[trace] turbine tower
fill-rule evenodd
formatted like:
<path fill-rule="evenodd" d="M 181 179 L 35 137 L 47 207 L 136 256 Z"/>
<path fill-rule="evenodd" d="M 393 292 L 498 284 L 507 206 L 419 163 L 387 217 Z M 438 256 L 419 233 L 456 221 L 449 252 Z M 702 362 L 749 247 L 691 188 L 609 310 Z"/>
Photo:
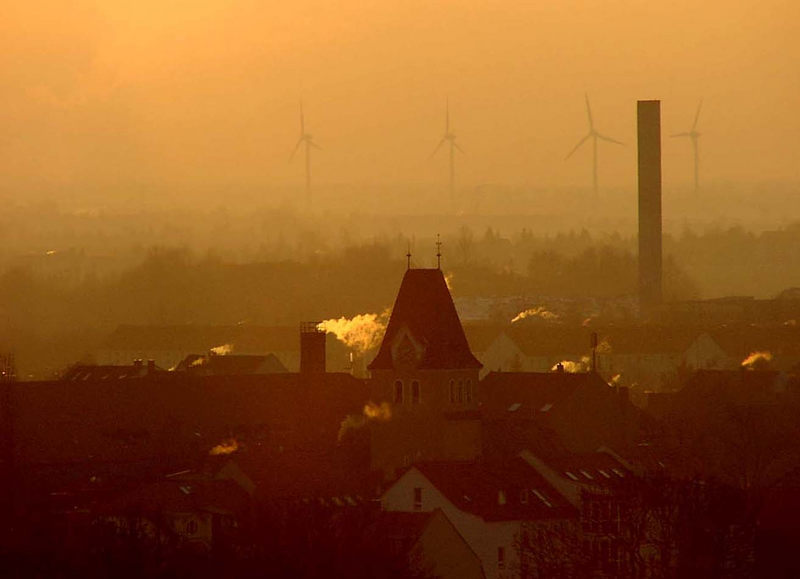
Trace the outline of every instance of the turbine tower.
<path fill-rule="evenodd" d="M 322 148 L 314 142 L 312 135 L 306 132 L 305 127 L 303 105 L 301 100 L 300 107 L 300 121 L 301 131 L 300 136 L 290 157 L 291 162 L 301 145 L 305 144 L 305 184 L 307 201 L 310 207 L 311 197 L 311 183 L 310 160 L 310 149 L 313 147 L 320 150 Z"/>
<path fill-rule="evenodd" d="M 455 169 L 454 161 L 456 149 L 462 153 L 465 151 L 456 143 L 456 135 L 450 131 L 449 106 L 449 97 L 446 102 L 446 108 L 445 131 L 443 136 L 431 155 L 431 157 L 435 156 L 438 151 L 445 142 L 449 142 L 449 190 L 451 201 L 454 197 Z"/>
<path fill-rule="evenodd" d="M 586 93 L 585 98 L 589 128 L 588 132 L 566 156 L 565 160 L 569 159 L 587 140 L 592 139 L 593 153 L 593 187 L 594 195 L 597 196 L 598 190 L 597 165 L 597 147 L 598 139 L 621 145 L 625 144 L 600 133 L 595 129 L 589 99 Z"/>
<path fill-rule="evenodd" d="M 678 133 L 670 135 L 672 137 L 683 137 L 691 139 L 693 149 L 694 161 L 694 189 L 696 193 L 699 188 L 699 157 L 698 140 L 701 134 L 696 130 L 703 102 L 702 99 L 698 105 L 698 106 L 692 127 L 690 131 Z"/>

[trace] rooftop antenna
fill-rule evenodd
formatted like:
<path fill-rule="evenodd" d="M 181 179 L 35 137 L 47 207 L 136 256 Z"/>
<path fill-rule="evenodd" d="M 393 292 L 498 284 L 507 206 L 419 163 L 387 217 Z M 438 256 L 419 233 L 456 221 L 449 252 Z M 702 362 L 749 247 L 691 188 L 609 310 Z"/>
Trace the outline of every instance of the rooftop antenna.
<path fill-rule="evenodd" d="M 455 167 L 454 165 L 455 149 L 464 154 L 464 150 L 456 143 L 456 135 L 450 130 L 449 109 L 449 96 L 446 101 L 446 108 L 445 131 L 443 136 L 431 155 L 431 157 L 435 156 L 438 151 L 445 142 L 449 142 L 449 192 L 451 200 L 454 198 Z"/>
<path fill-rule="evenodd" d="M 301 145 L 305 144 L 305 185 L 307 201 L 310 207 L 311 201 L 311 183 L 310 160 L 310 149 L 313 147 L 321 150 L 321 147 L 313 141 L 313 136 L 305 131 L 303 103 L 301 99 L 300 104 L 300 116 L 301 134 L 290 157 L 291 162 Z"/>
<path fill-rule="evenodd" d="M 585 94 L 585 100 L 589 127 L 589 131 L 566 156 L 565 160 L 569 159 L 587 140 L 592 139 L 593 153 L 593 191 L 596 198 L 598 191 L 597 164 L 597 145 L 598 139 L 621 145 L 625 144 L 600 133 L 595 129 L 588 94 Z"/>
<path fill-rule="evenodd" d="M 440 240 L 440 234 L 437 233 L 437 239 L 436 243 L 437 251 L 436 257 L 437 255 L 437 269 L 441 270 L 441 255 L 442 257 L 441 250 L 442 243 Z"/>
<path fill-rule="evenodd" d="M 702 99 L 698 105 L 693 124 L 690 131 L 678 133 L 670 135 L 672 137 L 683 137 L 691 139 L 693 148 L 694 162 L 694 189 L 696 193 L 699 188 L 699 158 L 698 141 L 701 134 L 697 130 L 697 126 L 703 102 Z"/>

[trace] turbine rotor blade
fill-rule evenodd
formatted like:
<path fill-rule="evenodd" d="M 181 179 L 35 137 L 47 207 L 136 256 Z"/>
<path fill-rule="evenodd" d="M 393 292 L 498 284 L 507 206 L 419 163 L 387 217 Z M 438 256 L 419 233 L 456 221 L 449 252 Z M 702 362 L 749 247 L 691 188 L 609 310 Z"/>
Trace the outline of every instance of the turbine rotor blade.
<path fill-rule="evenodd" d="M 613 143 L 621 145 L 625 144 L 622 142 L 609 137 L 596 132 L 595 133 L 596 137 L 602 140 Z"/>
<path fill-rule="evenodd" d="M 578 142 L 570 152 L 566 155 L 565 160 L 569 159 L 589 138 L 593 136 L 593 133 L 590 132 Z"/>
<path fill-rule="evenodd" d="M 680 132 L 682 133 L 671 134 L 670 136 L 671 138 L 682 137 L 690 137 L 693 135 L 689 132 Z"/>
<path fill-rule="evenodd" d="M 593 118 L 592 114 L 589 100 L 588 95 L 588 93 L 585 93 L 585 100 L 589 125 L 590 129 L 593 129 Z"/>
<path fill-rule="evenodd" d="M 304 118 L 303 103 L 301 99 L 300 104 L 300 113 L 301 131 L 301 135 L 305 134 L 304 122 Z"/>
<path fill-rule="evenodd" d="M 289 160 L 291 162 L 304 140 L 305 139 L 301 136 L 291 154 Z"/>
<path fill-rule="evenodd" d="M 323 148 L 316 143 L 311 140 L 308 141 L 308 142 L 310 146 L 311 146 L 319 150 L 323 150 L 321 149 Z"/>
<path fill-rule="evenodd" d="M 465 151 L 454 141 L 452 141 L 453 146 L 459 151 L 463 154 L 465 154 Z"/>
<path fill-rule="evenodd" d="M 446 139 L 442 138 L 431 154 L 429 158 L 433 158 L 444 143 L 445 143 Z"/>
<path fill-rule="evenodd" d="M 446 129 L 445 134 L 448 134 L 450 130 L 449 113 L 449 95 L 446 99 Z"/>
<path fill-rule="evenodd" d="M 702 98 L 701 100 L 698 105 L 698 106 L 694 120 L 692 127 L 692 132 L 696 129 L 701 111 L 703 103 Z"/>

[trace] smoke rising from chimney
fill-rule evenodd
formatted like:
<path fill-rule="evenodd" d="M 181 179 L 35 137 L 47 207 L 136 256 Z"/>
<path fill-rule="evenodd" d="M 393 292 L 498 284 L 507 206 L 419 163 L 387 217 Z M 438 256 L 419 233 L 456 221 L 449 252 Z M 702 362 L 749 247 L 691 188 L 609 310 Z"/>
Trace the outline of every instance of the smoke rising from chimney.
<path fill-rule="evenodd" d="M 319 323 L 319 329 L 335 335 L 337 339 L 360 353 L 368 351 L 377 347 L 386 329 L 389 313 L 388 311 L 381 314 L 360 314 L 350 318 L 344 317 L 326 320 Z"/>
<path fill-rule="evenodd" d="M 742 368 L 752 370 L 761 369 L 768 367 L 774 356 L 768 351 L 754 351 L 740 363 Z"/>
<path fill-rule="evenodd" d="M 232 438 L 224 440 L 219 444 L 210 449 L 209 455 L 214 456 L 219 456 L 231 454 L 237 451 L 239 447 L 237 439 Z"/>
<path fill-rule="evenodd" d="M 547 321 L 559 320 L 559 315 L 547 310 L 544 306 L 539 306 L 521 312 L 511 320 L 512 324 L 530 317 L 535 317 Z"/>

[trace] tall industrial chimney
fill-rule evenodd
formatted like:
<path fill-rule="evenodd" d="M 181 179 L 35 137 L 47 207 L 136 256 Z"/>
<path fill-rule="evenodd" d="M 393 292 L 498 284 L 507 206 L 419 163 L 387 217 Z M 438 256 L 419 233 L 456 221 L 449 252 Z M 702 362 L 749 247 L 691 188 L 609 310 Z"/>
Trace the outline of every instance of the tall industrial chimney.
<path fill-rule="evenodd" d="M 660 100 L 637 101 L 638 151 L 638 192 L 639 214 L 639 297 L 641 311 L 646 312 L 662 302 L 662 228 L 661 205 L 661 142 L 660 119 Z"/>
<path fill-rule="evenodd" d="M 325 373 L 326 369 L 326 331 L 319 329 L 319 322 L 306 322 L 301 324 L 300 331 L 300 372 L 303 374 L 310 374 Z"/>

